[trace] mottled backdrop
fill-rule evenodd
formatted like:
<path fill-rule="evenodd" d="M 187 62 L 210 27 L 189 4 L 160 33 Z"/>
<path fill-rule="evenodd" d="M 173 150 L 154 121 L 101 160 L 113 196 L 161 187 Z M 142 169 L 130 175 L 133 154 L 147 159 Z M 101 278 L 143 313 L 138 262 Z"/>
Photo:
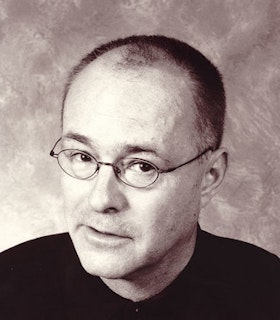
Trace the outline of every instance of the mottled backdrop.
<path fill-rule="evenodd" d="M 0 251 L 23 241 L 43 235 L 60 232 L 66 229 L 63 218 L 61 193 L 59 181 L 59 169 L 55 160 L 47 155 L 60 132 L 59 118 L 62 88 L 68 71 L 81 57 L 95 46 L 112 39 L 133 34 L 158 33 L 188 41 L 216 63 L 224 75 L 228 102 L 227 126 L 224 143 L 230 150 L 229 168 L 225 183 L 211 204 L 202 212 L 201 223 L 204 228 L 216 234 L 245 240 L 280 255 L 280 150 L 280 112 L 279 107 L 280 95 L 280 53 L 280 0 L 195 0 L 28 0 L 0 0 L 0 118 L 1 122 L 0 133 L 0 194 Z"/>

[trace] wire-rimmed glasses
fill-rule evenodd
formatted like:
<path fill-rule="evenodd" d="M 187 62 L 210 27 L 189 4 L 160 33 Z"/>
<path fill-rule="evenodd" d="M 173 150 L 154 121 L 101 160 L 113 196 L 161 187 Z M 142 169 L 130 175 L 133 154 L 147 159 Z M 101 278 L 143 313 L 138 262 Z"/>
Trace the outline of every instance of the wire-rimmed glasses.
<path fill-rule="evenodd" d="M 210 147 L 206 149 L 201 153 L 186 162 L 175 167 L 169 168 L 164 170 L 159 168 L 151 162 L 143 159 L 131 157 L 126 157 L 114 163 L 103 162 L 96 159 L 88 152 L 77 149 L 64 149 L 57 153 L 54 152 L 55 147 L 61 139 L 61 137 L 55 144 L 50 153 L 51 157 L 57 158 L 58 164 L 65 173 L 74 178 L 82 180 L 92 179 L 98 172 L 102 165 L 111 166 L 118 180 L 132 187 L 139 188 L 144 188 L 153 184 L 158 178 L 161 173 L 169 173 L 198 159 L 209 151 L 213 151 L 213 148 Z"/>

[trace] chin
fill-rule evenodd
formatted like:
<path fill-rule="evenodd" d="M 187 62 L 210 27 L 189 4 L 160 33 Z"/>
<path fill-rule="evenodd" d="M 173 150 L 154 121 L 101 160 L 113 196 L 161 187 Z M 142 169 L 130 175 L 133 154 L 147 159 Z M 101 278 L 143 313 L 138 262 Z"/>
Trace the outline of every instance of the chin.
<path fill-rule="evenodd" d="M 69 232 L 81 264 L 85 271 L 91 275 L 109 279 L 127 279 L 137 274 L 148 265 L 153 264 L 154 259 L 148 259 L 149 255 L 146 251 L 142 252 L 137 251 L 135 247 L 135 241 L 130 238 L 119 239 L 114 237 L 100 237 L 95 234 L 85 232 L 85 228 L 77 228 Z"/>
<path fill-rule="evenodd" d="M 116 262 L 116 259 L 108 257 L 99 257 L 93 254 L 81 253 L 83 254 L 78 255 L 82 266 L 86 272 L 94 276 L 97 276 L 102 278 L 111 279 L 122 279 L 127 277 L 134 272 L 134 268 L 131 266 L 130 268 L 125 259 L 123 261 L 119 261 L 119 257 Z"/>

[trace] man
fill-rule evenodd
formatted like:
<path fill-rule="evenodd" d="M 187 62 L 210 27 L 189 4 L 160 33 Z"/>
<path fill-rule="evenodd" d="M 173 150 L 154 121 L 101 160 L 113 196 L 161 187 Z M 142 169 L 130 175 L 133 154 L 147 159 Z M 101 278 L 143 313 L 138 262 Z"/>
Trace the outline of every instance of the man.
<path fill-rule="evenodd" d="M 134 36 L 108 43 L 96 49 L 82 60 L 71 74 L 65 90 L 62 113 L 62 135 L 51 152 L 63 170 L 62 183 L 65 201 L 65 213 L 71 239 L 65 234 L 38 239 L 4 252 L 1 258 L 1 309 L 7 319 L 254 319 L 276 319 L 279 315 L 279 259 L 263 250 L 241 242 L 213 236 L 201 230 L 197 224 L 201 208 L 206 206 L 223 180 L 227 164 L 227 150 L 221 147 L 225 109 L 225 97 L 221 76 L 215 67 L 200 53 L 183 42 L 161 36 Z"/>

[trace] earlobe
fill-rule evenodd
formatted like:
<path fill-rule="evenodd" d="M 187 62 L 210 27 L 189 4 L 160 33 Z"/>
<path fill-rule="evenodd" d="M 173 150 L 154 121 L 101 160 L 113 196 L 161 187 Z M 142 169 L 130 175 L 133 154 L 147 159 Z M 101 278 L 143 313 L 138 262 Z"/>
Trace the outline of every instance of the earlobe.
<path fill-rule="evenodd" d="M 205 207 L 207 204 L 215 194 L 218 188 L 222 182 L 224 178 L 227 167 L 228 152 L 226 148 L 222 147 L 214 151 L 211 155 L 207 165 L 205 171 L 202 183 L 201 196 L 201 207 Z"/>

